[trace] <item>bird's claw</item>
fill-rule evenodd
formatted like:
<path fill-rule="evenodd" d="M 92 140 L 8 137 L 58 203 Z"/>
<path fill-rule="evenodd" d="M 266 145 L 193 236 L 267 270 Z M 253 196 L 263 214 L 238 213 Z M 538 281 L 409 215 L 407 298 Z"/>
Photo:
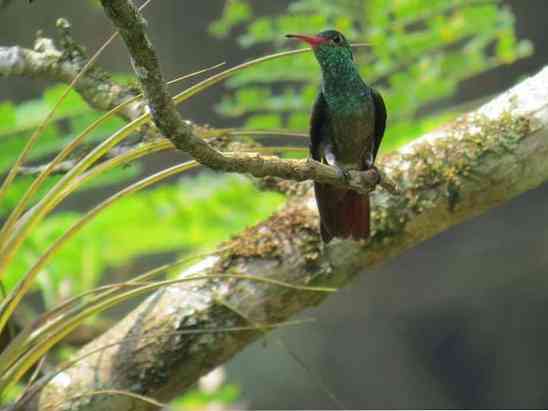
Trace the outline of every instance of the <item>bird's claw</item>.
<path fill-rule="evenodd" d="M 343 179 L 347 182 L 350 181 L 351 177 L 349 170 L 346 169 L 338 166 L 335 167 L 336 169 L 337 176 L 340 180 L 341 178 Z"/>
<path fill-rule="evenodd" d="M 378 185 L 381 181 L 381 174 L 378 168 L 374 165 L 370 165 L 368 168 L 368 170 L 373 170 L 375 173 L 377 179 L 375 183 L 375 185 Z"/>

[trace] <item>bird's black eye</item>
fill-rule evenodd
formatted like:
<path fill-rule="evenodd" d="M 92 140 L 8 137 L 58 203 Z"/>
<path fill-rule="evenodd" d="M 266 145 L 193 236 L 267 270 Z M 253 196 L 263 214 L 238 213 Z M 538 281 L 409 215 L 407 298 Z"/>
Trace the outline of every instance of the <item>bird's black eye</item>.
<path fill-rule="evenodd" d="M 337 36 L 336 34 L 332 40 L 334 44 L 339 45 L 342 43 L 342 39 L 340 35 L 338 33 Z"/>

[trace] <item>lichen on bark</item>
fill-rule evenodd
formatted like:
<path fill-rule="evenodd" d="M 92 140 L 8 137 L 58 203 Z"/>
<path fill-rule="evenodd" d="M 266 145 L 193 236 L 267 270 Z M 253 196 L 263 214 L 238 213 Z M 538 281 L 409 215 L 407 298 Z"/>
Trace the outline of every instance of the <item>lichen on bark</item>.
<path fill-rule="evenodd" d="M 531 131 L 530 120 L 527 116 L 514 114 L 509 109 L 496 119 L 491 119 L 480 113 L 473 113 L 460 117 L 455 121 L 443 127 L 444 138 L 427 138 L 413 145 L 412 149 L 390 155 L 384 160 L 388 163 L 404 163 L 408 165 L 392 173 L 391 177 L 400 189 L 400 195 L 389 198 L 376 197 L 380 206 L 375 209 L 372 216 L 373 224 L 372 240 L 382 242 L 388 238 L 392 238 L 405 229 L 406 223 L 414 216 L 422 213 L 431 208 L 445 205 L 449 212 L 454 212 L 461 200 L 461 192 L 465 184 L 481 184 L 487 163 L 496 162 L 499 155 L 511 155 L 518 145 Z M 389 213 L 386 201 L 397 203 L 397 208 L 403 211 L 397 215 Z"/>

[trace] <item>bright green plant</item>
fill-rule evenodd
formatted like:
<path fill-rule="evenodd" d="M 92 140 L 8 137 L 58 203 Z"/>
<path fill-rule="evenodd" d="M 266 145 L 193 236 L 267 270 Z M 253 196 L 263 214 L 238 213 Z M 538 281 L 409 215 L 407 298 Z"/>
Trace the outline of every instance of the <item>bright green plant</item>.
<path fill-rule="evenodd" d="M 517 41 L 514 29 L 514 18 L 510 10 L 499 1 L 467 0 L 297 0 L 290 2 L 286 13 L 275 16 L 255 16 L 252 0 L 234 0 L 227 3 L 222 18 L 210 26 L 210 32 L 219 37 L 228 36 L 236 26 L 244 32 L 237 37 L 241 47 L 259 46 L 278 50 L 295 45 L 284 38 L 284 34 L 305 31 L 312 34 L 328 28 L 335 28 L 345 33 L 353 42 L 366 42 L 370 47 L 355 49 L 356 59 L 364 79 L 382 91 L 389 111 L 389 123 L 382 150 L 389 150 L 421 134 L 447 118 L 437 115 L 423 115 L 434 102 L 446 99 L 454 94 L 461 81 L 500 65 L 508 64 L 531 53 L 531 45 L 526 41 Z M 227 83 L 232 92 L 217 106 L 219 112 L 228 117 L 244 117 L 247 127 L 260 128 L 284 127 L 296 130 L 306 130 L 310 108 L 317 93 L 320 77 L 319 69 L 312 55 L 306 54 L 289 59 L 271 61 L 232 78 Z"/>

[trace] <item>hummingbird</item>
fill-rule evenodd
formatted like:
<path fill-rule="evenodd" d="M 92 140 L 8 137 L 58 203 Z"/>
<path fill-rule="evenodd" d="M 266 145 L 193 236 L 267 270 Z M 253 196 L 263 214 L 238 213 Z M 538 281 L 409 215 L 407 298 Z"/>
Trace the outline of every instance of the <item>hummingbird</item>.
<path fill-rule="evenodd" d="M 348 178 L 348 170 L 366 170 L 374 167 L 374 163 L 385 131 L 387 115 L 385 104 L 380 93 L 364 82 L 355 63 L 351 46 L 344 36 L 336 30 L 325 30 L 316 35 L 289 34 L 285 37 L 298 39 L 310 45 L 320 66 L 322 78 L 320 90 L 313 106 L 310 122 L 310 156 L 315 160 L 335 167 L 339 175 Z M 315 182 L 314 187 L 316 200 L 320 216 L 320 230 L 322 241 L 326 244 L 334 238 L 351 238 L 355 240 L 367 239 L 370 234 L 370 203 L 368 194 L 361 194 L 353 190 Z"/>

